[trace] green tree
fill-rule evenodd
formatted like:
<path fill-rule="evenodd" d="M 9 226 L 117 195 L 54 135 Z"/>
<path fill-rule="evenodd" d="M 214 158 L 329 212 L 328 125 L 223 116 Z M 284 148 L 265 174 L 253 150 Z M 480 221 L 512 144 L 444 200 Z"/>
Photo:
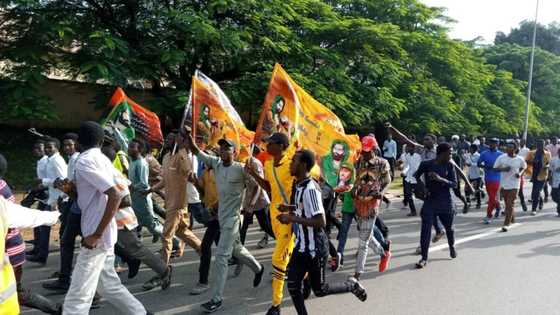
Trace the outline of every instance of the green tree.
<path fill-rule="evenodd" d="M 555 133 L 560 127 L 560 109 L 558 105 L 560 104 L 560 91 L 557 86 L 560 86 L 560 57 L 543 49 L 537 48 L 535 54 L 532 100 L 538 112 L 536 116 L 542 127 L 541 131 L 548 134 Z M 485 50 L 485 55 L 489 63 L 496 65 L 500 69 L 512 73 L 515 79 L 527 82 L 531 48 L 520 46 L 516 44 L 500 44 L 502 45 L 492 46 Z"/>
<path fill-rule="evenodd" d="M 249 126 L 254 126 L 274 62 L 280 62 L 294 78 L 315 97 L 336 112 L 348 126 L 358 129 L 372 129 L 374 124 L 389 120 L 411 132 L 470 132 L 515 133 L 521 129 L 523 94 L 518 92 L 522 85 L 502 70 L 486 63 L 481 51 L 466 43 L 450 39 L 441 22 L 448 21 L 440 8 L 429 8 L 417 0 L 268 0 L 179 0 L 175 1 L 125 0 L 106 1 L 96 0 L 11 0 L 0 0 L 4 22 L 0 42 L 0 60 L 14 69 L 3 73 L 4 82 L 17 82 L 1 86 L 8 97 L 2 99 L 3 107 L 18 116 L 22 107 L 21 94 L 14 85 L 29 85 L 28 77 L 44 80 L 45 75 L 55 70 L 87 81 L 119 85 L 140 84 L 153 90 L 159 97 L 155 109 L 162 113 L 171 113 L 177 116 L 184 105 L 192 74 L 198 68 L 221 84 L 239 110 L 250 114 Z M 36 83 L 35 88 L 24 88 L 26 98 L 48 101 L 40 95 Z M 36 103 L 39 109 L 44 110 L 44 104 Z"/>

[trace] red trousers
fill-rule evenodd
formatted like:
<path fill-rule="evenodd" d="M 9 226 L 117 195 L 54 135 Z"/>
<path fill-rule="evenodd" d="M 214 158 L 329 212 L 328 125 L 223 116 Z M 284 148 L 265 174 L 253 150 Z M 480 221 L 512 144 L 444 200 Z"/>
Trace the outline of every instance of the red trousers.
<path fill-rule="evenodd" d="M 500 185 L 499 181 L 489 181 L 485 183 L 488 196 L 488 200 L 487 215 L 488 218 L 492 218 L 492 213 L 494 209 L 500 209 L 500 204 L 497 196 L 500 186 Z"/>

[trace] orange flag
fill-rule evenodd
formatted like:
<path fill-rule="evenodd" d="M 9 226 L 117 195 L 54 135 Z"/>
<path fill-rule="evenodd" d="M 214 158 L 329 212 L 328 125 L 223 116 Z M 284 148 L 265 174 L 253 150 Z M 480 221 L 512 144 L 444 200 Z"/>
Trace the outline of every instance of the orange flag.
<path fill-rule="evenodd" d="M 203 138 L 208 146 L 216 146 L 218 141 L 223 138 L 231 140 L 236 144 L 236 150 L 239 154 L 237 159 L 244 160 L 249 156 L 249 149 L 250 145 L 253 141 L 254 133 L 246 128 L 239 115 L 225 94 L 216 83 L 202 73 L 198 71 L 193 78 L 192 85 L 193 124 L 192 126 L 193 134 Z"/>
<path fill-rule="evenodd" d="M 352 162 L 361 146 L 359 137 L 355 135 L 347 135 L 340 119 L 330 110 L 311 96 L 303 89 L 297 85 L 280 65 L 276 64 L 274 68 L 255 135 L 255 143 L 259 144 L 268 136 L 275 132 L 282 132 L 288 135 L 294 146 L 312 150 L 318 156 L 323 175 L 331 186 L 336 185 L 336 173 L 343 162 Z"/>
<path fill-rule="evenodd" d="M 112 96 L 109 102 L 109 106 L 114 108 L 103 121 L 103 125 L 119 135 L 120 136 L 116 136 L 117 140 L 121 139 L 125 149 L 128 145 L 128 141 L 139 135 L 146 140 L 152 148 L 160 148 L 163 144 L 163 137 L 160 125 L 159 117 L 153 112 L 138 104 L 126 95 L 122 88 L 118 87 Z"/>

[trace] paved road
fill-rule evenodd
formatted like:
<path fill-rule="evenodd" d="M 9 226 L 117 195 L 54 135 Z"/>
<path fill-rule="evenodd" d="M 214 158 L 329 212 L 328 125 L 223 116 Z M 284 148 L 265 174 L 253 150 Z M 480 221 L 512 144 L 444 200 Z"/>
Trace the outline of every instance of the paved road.
<path fill-rule="evenodd" d="M 458 255 L 457 259 L 451 261 L 444 240 L 433 246 L 428 267 L 423 270 L 414 270 L 414 264 L 419 258 L 412 254 L 419 241 L 419 218 L 409 218 L 405 216 L 407 212 L 400 209 L 400 202 L 394 202 L 392 207 L 382 214 L 391 231 L 391 238 L 394 244 L 393 257 L 390 269 L 381 275 L 376 271 L 379 257 L 368 256 L 368 271 L 363 277 L 363 284 L 367 289 L 369 298 L 364 304 L 350 294 L 310 299 L 307 303 L 310 314 L 412 314 L 425 315 L 471 314 L 476 315 L 489 314 L 560 314 L 560 300 L 558 296 L 560 281 L 559 257 L 560 253 L 560 218 L 555 217 L 555 205 L 551 202 L 545 205 L 545 209 L 534 217 L 517 209 L 517 225 L 505 234 L 498 231 L 503 218 L 490 225 L 482 225 L 483 210 L 474 210 L 466 215 L 458 214 L 455 221 Z M 157 290 L 142 293 L 141 284 L 152 276 L 152 272 L 144 267 L 138 277 L 132 280 L 126 279 L 126 271 L 122 279 L 126 286 L 150 309 L 162 315 L 181 314 L 201 314 L 199 305 L 209 299 L 207 295 L 192 297 L 188 293 L 198 279 L 198 259 L 191 249 L 184 257 L 173 262 L 175 269 L 172 288 L 164 292 Z M 252 289 L 252 274 L 246 267 L 240 277 L 228 280 L 225 294 L 224 309 L 215 314 L 264 314 L 269 306 L 271 293 L 269 272 L 258 289 Z M 41 286 L 47 276 L 57 269 L 59 256 L 55 253 L 51 257 L 47 266 L 39 268 L 30 263 L 26 264 L 24 279 L 26 286 L 41 293 L 48 294 Z M 357 230 L 353 227 L 347 247 L 345 266 L 340 272 L 327 274 L 328 281 L 342 281 L 353 273 L 357 243 Z M 271 247 L 257 250 L 256 245 L 262 234 L 254 227 L 249 231 L 247 247 L 270 270 Z M 296 314 L 286 290 L 283 314 Z M 112 306 L 106 305 L 101 309 L 90 313 L 95 315 L 118 314 Z M 22 314 L 40 314 L 31 310 L 24 310 Z M 54 300 L 61 301 L 63 296 L 50 295 Z M 148 244 L 155 251 L 158 247 Z M 199 235 L 204 231 L 197 229 Z"/>

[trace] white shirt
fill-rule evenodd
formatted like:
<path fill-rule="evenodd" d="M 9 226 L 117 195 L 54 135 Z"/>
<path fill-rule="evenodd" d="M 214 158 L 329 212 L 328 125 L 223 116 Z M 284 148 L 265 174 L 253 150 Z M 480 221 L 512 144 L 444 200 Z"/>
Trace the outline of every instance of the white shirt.
<path fill-rule="evenodd" d="M 189 181 L 186 186 L 187 192 L 187 199 L 189 204 L 201 203 L 200 195 L 194 184 Z M 190 160 L 192 161 L 192 165 L 193 173 L 196 177 L 196 172 L 198 169 L 198 159 L 195 155 L 194 157 L 190 151 L 187 155 Z"/>
<path fill-rule="evenodd" d="M 530 149 L 525 146 L 526 147 L 524 147 L 520 149 L 519 148 L 519 153 L 517 154 L 523 158 L 523 159 L 527 159 L 526 158 L 530 151 Z"/>
<path fill-rule="evenodd" d="M 68 166 L 68 173 L 67 178 L 72 181 L 74 180 L 75 165 L 76 161 L 79 156 L 80 153 L 79 152 L 75 152 L 72 156 L 69 157 Z"/>
<path fill-rule="evenodd" d="M 37 161 L 36 171 L 37 173 L 37 178 L 42 179 L 47 177 L 46 172 L 46 167 L 48 159 L 48 158 L 45 154 L 42 158 Z"/>
<path fill-rule="evenodd" d="M 322 198 L 321 191 L 313 180 L 308 180 L 305 185 L 299 184 L 296 185 L 295 201 L 296 201 L 296 209 L 295 214 L 300 217 L 311 218 L 316 215 L 325 213 L 322 203 Z M 304 253 L 307 249 L 313 258 L 314 257 L 316 248 L 314 230 L 312 227 L 307 227 L 300 224 L 296 224 L 297 228 L 297 235 L 295 248 Z"/>
<path fill-rule="evenodd" d="M 413 154 L 405 153 L 402 154 L 400 159 L 403 161 L 403 170 L 402 172 L 405 176 L 404 180 L 409 183 L 414 184 L 418 183 L 414 175 L 418 169 L 419 166 L 422 161 L 421 155 L 415 152 Z"/>
<path fill-rule="evenodd" d="M 469 153 L 465 154 L 465 160 L 467 165 L 468 163 L 468 175 L 469 179 L 478 179 L 482 177 L 482 172 L 481 168 L 477 166 L 480 157 L 480 153 L 478 152 L 474 152 L 476 153 Z"/>
<path fill-rule="evenodd" d="M 500 183 L 500 187 L 507 190 L 516 189 L 520 189 L 520 177 L 515 176 L 527 167 L 525 160 L 521 157 L 517 155 L 511 158 L 508 154 L 503 154 L 499 156 L 494 165 L 494 168 L 510 167 L 510 170 L 506 172 L 501 172 Z"/>
<path fill-rule="evenodd" d="M 100 148 L 92 148 L 82 153 L 75 165 L 75 179 L 78 198 L 78 205 L 82 211 L 81 222 L 81 227 L 83 238 L 92 235 L 96 230 L 104 214 L 107 203 L 108 197 L 104 192 L 113 187 L 117 188 L 122 198 L 127 194 L 126 185 L 117 182 L 116 172 L 114 167 L 110 160 L 102 154 Z M 97 245 L 97 247 L 107 251 L 113 251 L 113 247 L 117 240 L 117 226 L 115 218 L 113 218 L 103 233 Z"/>
<path fill-rule="evenodd" d="M 49 198 L 46 204 L 51 205 L 56 204 L 58 198 L 64 193 L 53 186 L 55 179 L 59 178 L 63 179 L 67 177 L 68 173 L 67 165 L 65 161 L 61 155 L 58 152 L 47 158 L 48 160 L 46 166 L 46 177 L 42 179 L 42 184 L 48 188 Z"/>
<path fill-rule="evenodd" d="M 552 158 L 558 156 L 558 149 L 560 149 L 560 143 L 555 145 L 551 143 L 552 144 L 547 145 L 546 148 L 550 153 Z"/>
<path fill-rule="evenodd" d="M 36 210 L 24 207 L 18 204 L 7 201 L 4 197 L 0 196 L 0 207 L 5 208 L 9 228 L 32 228 L 44 225 L 51 226 L 57 223 L 61 214 L 57 211 L 44 211 Z"/>
<path fill-rule="evenodd" d="M 559 188 L 560 186 L 560 170 L 556 170 L 560 168 L 560 158 L 558 157 L 554 157 L 556 158 L 553 158 L 550 164 L 550 170 L 552 174 L 552 188 Z"/>

